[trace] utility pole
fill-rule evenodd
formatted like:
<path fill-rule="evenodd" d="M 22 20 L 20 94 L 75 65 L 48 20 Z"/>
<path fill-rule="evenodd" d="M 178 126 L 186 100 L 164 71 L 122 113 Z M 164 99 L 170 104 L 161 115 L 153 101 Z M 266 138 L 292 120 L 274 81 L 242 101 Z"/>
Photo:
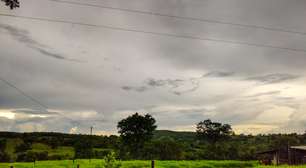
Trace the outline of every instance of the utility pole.
<path fill-rule="evenodd" d="M 93 131 L 93 126 L 91 126 L 90 129 L 90 135 L 92 135 Z"/>
<path fill-rule="evenodd" d="M 91 148 L 93 146 L 92 139 L 93 130 L 93 126 L 91 126 L 90 129 L 90 142 Z M 92 152 L 90 155 L 89 162 L 91 162 L 91 158 Z"/>

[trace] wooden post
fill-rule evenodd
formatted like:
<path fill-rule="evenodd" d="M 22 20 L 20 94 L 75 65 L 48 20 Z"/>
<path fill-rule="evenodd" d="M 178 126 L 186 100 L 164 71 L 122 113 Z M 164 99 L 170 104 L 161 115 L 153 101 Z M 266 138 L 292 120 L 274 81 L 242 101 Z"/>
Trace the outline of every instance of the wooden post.
<path fill-rule="evenodd" d="M 155 161 L 153 159 L 151 162 L 151 168 L 155 168 Z"/>
<path fill-rule="evenodd" d="M 77 164 L 77 168 L 80 168 L 80 166 L 81 165 Z"/>

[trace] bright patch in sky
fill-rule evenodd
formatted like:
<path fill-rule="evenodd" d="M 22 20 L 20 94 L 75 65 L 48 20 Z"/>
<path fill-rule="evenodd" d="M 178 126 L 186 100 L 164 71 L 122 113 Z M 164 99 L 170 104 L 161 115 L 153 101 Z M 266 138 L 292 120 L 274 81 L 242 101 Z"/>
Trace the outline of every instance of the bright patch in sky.
<path fill-rule="evenodd" d="M 10 111 L 4 110 L 0 110 L 0 117 L 4 117 L 8 119 L 14 119 L 15 117 L 15 113 L 14 113 Z"/>

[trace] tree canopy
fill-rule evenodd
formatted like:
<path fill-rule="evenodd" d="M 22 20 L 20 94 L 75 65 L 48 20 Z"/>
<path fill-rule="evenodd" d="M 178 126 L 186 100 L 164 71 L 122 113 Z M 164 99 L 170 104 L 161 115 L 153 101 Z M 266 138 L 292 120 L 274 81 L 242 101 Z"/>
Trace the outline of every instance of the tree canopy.
<path fill-rule="evenodd" d="M 123 143 L 128 149 L 131 153 L 131 155 L 133 155 L 136 157 L 140 156 L 138 155 L 141 149 L 142 149 L 145 143 L 153 138 L 153 133 L 157 127 L 155 124 L 155 120 L 152 116 L 148 114 L 144 115 L 141 115 L 137 113 L 134 114 L 118 122 L 117 128 Z"/>
<path fill-rule="evenodd" d="M 224 124 L 216 122 L 213 122 L 209 119 L 197 123 L 196 130 L 197 135 L 200 139 L 205 140 L 211 143 L 215 143 L 218 141 L 230 136 L 233 132 L 231 126 L 228 124 Z"/>
<path fill-rule="evenodd" d="M 19 8 L 20 6 L 20 4 L 18 0 L 0 0 L 4 2 L 6 6 L 10 7 L 10 9 Z"/>

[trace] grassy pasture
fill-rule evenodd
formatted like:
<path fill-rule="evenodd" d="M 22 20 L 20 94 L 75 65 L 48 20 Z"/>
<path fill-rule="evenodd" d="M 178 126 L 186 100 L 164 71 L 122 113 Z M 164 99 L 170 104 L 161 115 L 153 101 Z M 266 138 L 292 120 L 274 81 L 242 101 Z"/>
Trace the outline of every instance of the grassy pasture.
<path fill-rule="evenodd" d="M 73 157 L 75 153 L 73 147 L 61 146 L 55 149 L 50 149 L 52 148 L 48 146 L 48 145 L 40 143 L 35 143 L 32 145 L 32 149 L 28 151 L 39 152 L 44 152 L 44 151 L 48 152 L 48 156 L 58 155 L 62 155 L 66 157 L 67 158 L 73 158 Z"/>
<path fill-rule="evenodd" d="M 156 161 L 156 168 L 252 168 L 250 167 L 259 168 L 273 168 L 273 166 L 259 166 L 256 161 L 252 162 L 230 161 Z M 99 160 L 95 159 L 90 162 L 87 160 L 76 160 L 74 164 L 71 160 L 53 161 L 39 161 L 35 163 L 35 168 L 76 168 L 76 164 L 80 164 L 80 168 L 103 168 L 103 160 Z M 150 161 L 122 161 L 122 168 L 150 168 Z M 0 163 L 0 168 L 9 168 L 12 164 L 16 168 L 34 168 L 34 163 Z M 301 168 L 306 166 L 291 166 L 291 168 Z M 279 168 L 285 168 L 290 166 L 279 166 Z"/>

